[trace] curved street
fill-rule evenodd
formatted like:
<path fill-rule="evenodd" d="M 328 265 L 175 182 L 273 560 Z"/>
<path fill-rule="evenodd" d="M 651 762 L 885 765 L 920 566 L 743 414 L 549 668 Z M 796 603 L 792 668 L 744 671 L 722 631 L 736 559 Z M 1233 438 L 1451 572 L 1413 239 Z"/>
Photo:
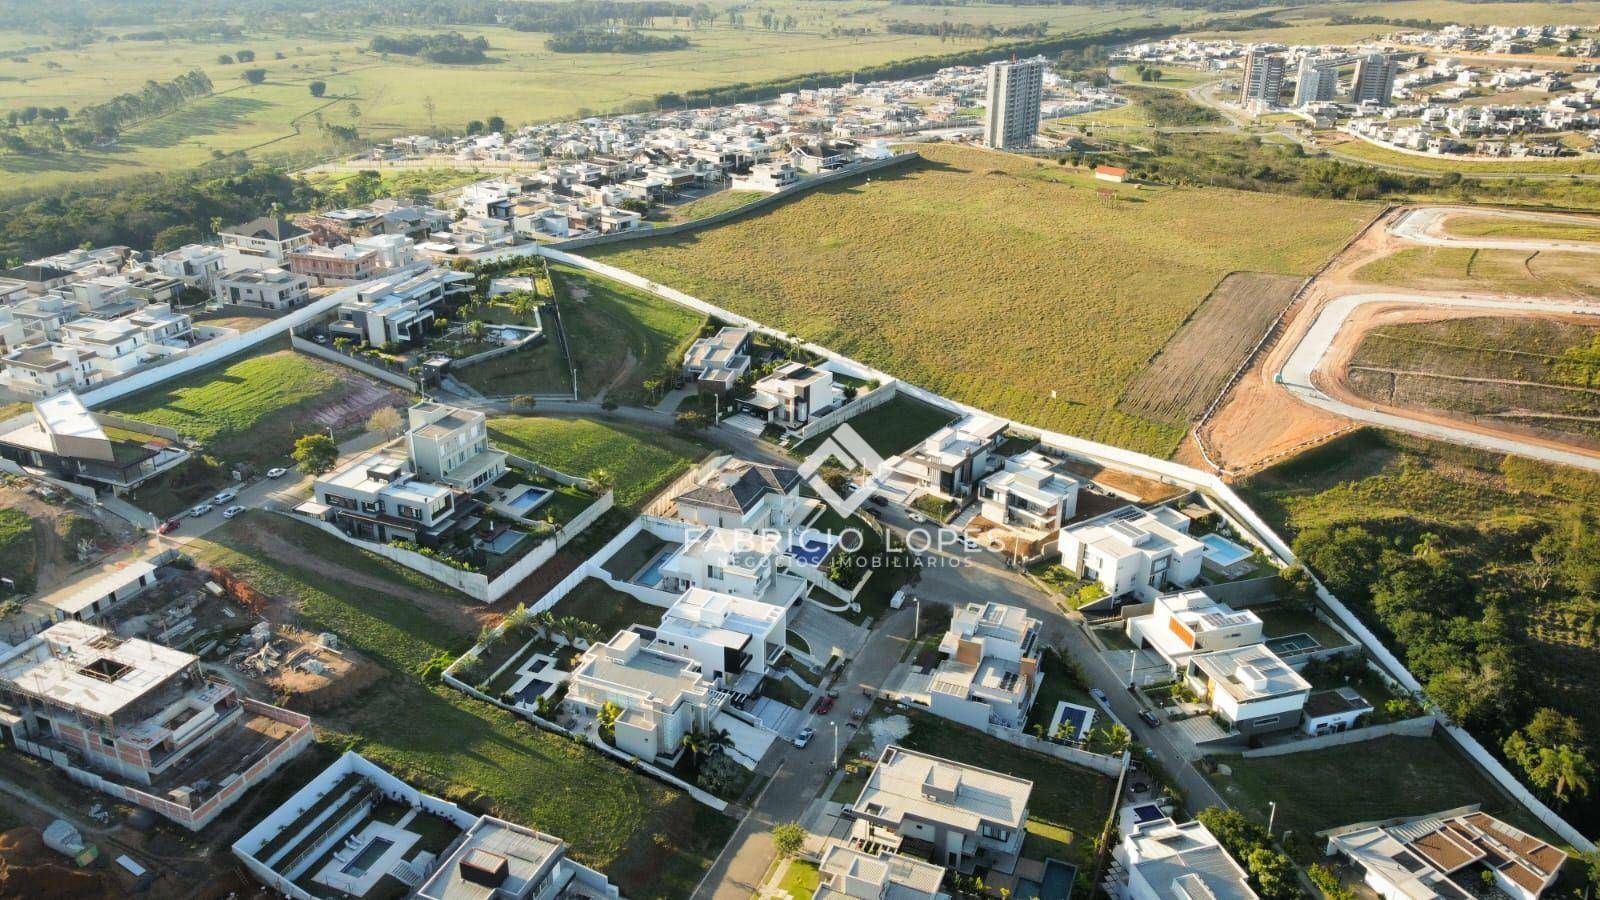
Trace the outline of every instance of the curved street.
<path fill-rule="evenodd" d="M 1551 213 L 1518 212 L 1492 209 L 1459 207 L 1424 207 L 1408 211 L 1391 225 L 1389 233 L 1406 240 L 1430 246 L 1476 249 L 1497 249 L 1539 252 L 1552 251 L 1600 254 L 1600 242 L 1571 241 L 1521 238 L 1465 237 L 1449 233 L 1446 228 L 1449 219 L 1457 215 L 1559 225 L 1597 226 L 1595 218 Z"/>

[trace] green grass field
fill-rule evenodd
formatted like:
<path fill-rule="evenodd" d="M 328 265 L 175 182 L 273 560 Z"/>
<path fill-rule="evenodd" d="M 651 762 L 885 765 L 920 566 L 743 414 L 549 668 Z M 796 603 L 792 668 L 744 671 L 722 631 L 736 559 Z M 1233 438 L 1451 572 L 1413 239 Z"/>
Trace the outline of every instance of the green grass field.
<path fill-rule="evenodd" d="M 1445 230 L 1451 234 L 1463 237 L 1488 237 L 1525 240 L 1580 241 L 1587 242 L 1600 241 L 1600 224 L 1586 224 L 1581 222 L 1523 221 L 1494 216 L 1461 215 L 1451 217 L 1445 221 Z"/>
<path fill-rule="evenodd" d="M 1126 384 L 1224 276 L 1234 270 L 1308 274 L 1334 252 L 1373 212 L 1374 206 L 1199 188 L 1117 188 L 1112 202 L 1098 192 L 1107 185 L 1080 171 L 968 147 L 924 145 L 925 162 L 862 182 L 826 188 L 779 208 L 688 237 L 597 249 L 592 255 L 862 360 L 920 386 L 1022 421 L 1157 454 L 1171 453 L 1184 429 L 1119 412 L 1114 403 Z"/>
<path fill-rule="evenodd" d="M 885 458 L 905 451 L 954 419 L 952 414 L 904 395 L 898 395 L 884 404 L 852 418 L 848 423 L 875 451 Z M 833 433 L 829 430 L 799 445 L 794 452 L 803 458 L 821 444 Z"/>
<path fill-rule="evenodd" d="M 347 28 L 333 11 L 299 34 L 277 30 L 267 22 L 236 20 L 244 37 L 222 41 L 105 41 L 0 60 L 0 108 L 64 105 L 74 110 L 154 80 L 168 80 L 194 67 L 204 70 L 216 86 L 216 95 L 130 130 L 111 148 L 28 156 L 0 156 L 0 190 L 45 188 L 95 176 L 120 176 L 198 165 L 217 151 L 308 158 L 333 153 L 316 120 L 358 127 L 363 136 L 383 137 L 440 127 L 460 130 L 467 121 L 498 114 L 517 124 L 648 105 L 659 94 L 817 72 L 837 72 L 891 61 L 982 46 L 982 42 L 943 42 L 937 37 L 887 33 L 888 20 L 926 18 L 933 11 L 874 2 L 845 8 L 819 0 L 776 0 L 763 8 L 797 19 L 794 31 L 772 32 L 752 20 L 745 29 L 728 26 L 719 0 L 717 25 L 690 30 L 686 20 L 658 19 L 648 33 L 687 36 L 692 45 L 684 50 L 644 54 L 560 54 L 545 49 L 547 34 L 473 25 Z M 976 5 L 961 8 L 960 21 L 995 23 L 1049 21 L 1053 35 L 1181 21 L 1192 14 L 1169 10 L 1145 12 L 1089 6 L 1015 7 Z M 451 29 L 490 40 L 489 61 L 478 65 L 442 65 L 367 51 L 372 35 Z M 48 42 L 42 35 L 0 32 L 0 46 L 37 46 Z M 249 64 L 221 65 L 218 57 L 251 48 L 257 59 Z M 246 86 L 240 73 L 251 66 L 267 69 L 267 83 Z M 307 89 L 311 79 L 327 82 L 327 97 L 315 99 Z M 861 36 L 831 35 L 835 26 L 873 30 Z M 155 15 L 150 25 L 181 26 Z"/>
<path fill-rule="evenodd" d="M 498 417 L 488 423 L 494 444 L 515 454 L 571 474 L 586 476 L 601 468 L 612 476 L 618 506 L 638 509 L 653 495 L 709 452 L 709 447 L 683 434 L 649 431 L 636 426 L 590 420 L 525 417 Z"/>
<path fill-rule="evenodd" d="M 1418 289 L 1508 293 L 1535 296 L 1589 298 L 1600 290 L 1600 270 L 1591 254 L 1556 251 L 1484 250 L 1453 247 L 1409 247 L 1365 265 L 1354 274 L 1356 278 L 1373 284 Z"/>
<path fill-rule="evenodd" d="M 600 627 L 603 641 L 608 640 L 617 632 L 635 624 L 644 624 L 653 627 L 660 624 L 664 610 L 641 602 L 617 590 L 598 578 L 588 578 L 553 606 L 550 612 L 557 617 L 572 616 Z"/>
<path fill-rule="evenodd" d="M 1117 81 L 1138 84 L 1145 86 L 1181 90 L 1219 80 L 1220 73 L 1203 71 L 1199 69 L 1176 65 L 1158 66 L 1153 67 L 1162 74 L 1159 80 L 1145 81 L 1137 71 L 1135 66 L 1124 65 L 1110 68 L 1110 76 Z"/>
<path fill-rule="evenodd" d="M 683 897 L 689 893 L 732 832 L 735 822 L 654 781 L 614 764 L 586 746 L 540 730 L 494 707 L 473 701 L 446 686 L 426 687 L 415 675 L 424 662 L 439 654 L 458 655 L 474 642 L 474 634 L 440 619 L 397 593 L 418 588 L 421 576 L 306 527 L 265 513 L 250 512 L 191 545 L 202 563 L 226 566 L 265 593 L 290 600 L 305 628 L 331 632 L 388 670 L 385 678 L 351 704 L 318 717 L 319 738 L 328 745 L 356 750 L 421 789 L 565 838 L 579 860 L 606 872 L 629 897 Z M 345 570 L 392 584 L 393 591 L 370 590 L 339 576 Z M 297 548 L 292 560 L 277 548 L 284 544 Z M 446 592 L 424 578 L 428 592 Z"/>
<path fill-rule="evenodd" d="M 9 509 L 0 509 L 0 570 L 16 582 L 19 592 L 28 593 L 34 589 L 37 550 L 32 518 L 19 510 Z"/>
<path fill-rule="evenodd" d="M 765 192 L 748 190 L 724 190 L 703 198 L 695 200 L 672 209 L 663 219 L 671 224 L 700 220 L 726 211 L 740 208 L 767 195 Z"/>
<path fill-rule="evenodd" d="M 1600 174 L 1600 159 L 1479 159 L 1470 157 L 1458 158 L 1415 155 L 1396 151 L 1360 140 L 1349 140 L 1327 147 L 1332 154 L 1352 161 L 1378 164 L 1428 173 L 1459 172 L 1466 175 L 1481 174 Z"/>
<path fill-rule="evenodd" d="M 1595 21 L 1600 14 L 1600 3 L 1584 0 L 1576 2 L 1477 2 L 1472 0 L 1367 0 L 1363 2 L 1347 2 L 1291 7 L 1275 11 L 1271 19 L 1279 26 L 1238 31 L 1194 31 L 1196 37 L 1226 38 L 1246 42 L 1266 41 L 1293 44 L 1357 43 L 1395 31 L 1397 26 L 1386 24 L 1331 24 L 1330 15 L 1336 14 L 1352 17 L 1373 16 L 1397 20 L 1420 19 L 1467 24 L 1505 25 L 1576 24 Z M 1243 10 L 1227 17 L 1253 16 L 1259 10 Z"/>
<path fill-rule="evenodd" d="M 206 452 L 221 459 L 259 465 L 286 456 L 299 436 L 324 429 L 308 417 L 317 411 L 334 405 L 354 391 L 360 379 L 332 364 L 284 349 L 224 362 L 120 400 L 112 404 L 110 412 L 170 428 L 205 445 Z"/>

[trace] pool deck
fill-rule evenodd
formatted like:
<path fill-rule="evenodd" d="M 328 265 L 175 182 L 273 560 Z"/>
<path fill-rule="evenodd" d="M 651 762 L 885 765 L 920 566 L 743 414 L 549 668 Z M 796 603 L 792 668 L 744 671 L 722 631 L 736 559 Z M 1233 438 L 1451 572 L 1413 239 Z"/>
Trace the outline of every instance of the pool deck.
<path fill-rule="evenodd" d="M 356 897 L 364 896 L 403 859 L 420 838 L 418 834 L 408 831 L 404 827 L 417 813 L 413 810 L 392 825 L 370 819 L 355 836 L 360 843 L 360 849 L 349 855 L 336 854 L 313 878 L 315 882 Z M 360 854 L 373 839 L 386 838 L 393 843 L 360 875 L 345 874 L 342 869 Z"/>

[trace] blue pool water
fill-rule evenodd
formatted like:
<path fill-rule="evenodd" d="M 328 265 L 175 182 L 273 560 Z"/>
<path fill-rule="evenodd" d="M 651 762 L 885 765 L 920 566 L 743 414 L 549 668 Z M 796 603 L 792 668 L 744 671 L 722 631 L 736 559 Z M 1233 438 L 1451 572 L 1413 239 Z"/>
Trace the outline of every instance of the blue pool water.
<path fill-rule="evenodd" d="M 1071 893 L 1076 872 L 1076 867 L 1052 858 L 1046 861 L 1040 888 L 1040 900 L 1067 900 Z"/>
<path fill-rule="evenodd" d="M 1220 535 L 1212 533 L 1201 536 L 1198 540 L 1207 547 L 1203 554 L 1215 564 L 1221 567 L 1229 567 L 1249 559 L 1252 554 L 1248 549 Z"/>
<path fill-rule="evenodd" d="M 643 571 L 634 579 L 636 583 L 648 587 L 656 587 L 662 580 L 661 570 L 673 554 L 675 547 L 660 552 Z"/>
<path fill-rule="evenodd" d="M 799 562 L 808 565 L 816 565 L 824 558 L 833 545 L 829 542 L 818 538 L 808 538 L 791 542 L 786 550 L 787 554 L 791 556 Z"/>
<path fill-rule="evenodd" d="M 530 487 L 529 489 L 506 503 L 506 507 L 518 516 L 525 517 L 552 494 L 551 490 L 540 487 Z"/>
<path fill-rule="evenodd" d="M 374 838 L 364 847 L 356 857 L 342 867 L 341 872 L 359 877 L 365 874 L 389 848 L 393 845 L 393 841 L 386 838 Z"/>
<path fill-rule="evenodd" d="M 507 530 L 486 545 L 488 551 L 497 554 L 503 554 L 511 550 L 527 533 L 514 530 Z"/>

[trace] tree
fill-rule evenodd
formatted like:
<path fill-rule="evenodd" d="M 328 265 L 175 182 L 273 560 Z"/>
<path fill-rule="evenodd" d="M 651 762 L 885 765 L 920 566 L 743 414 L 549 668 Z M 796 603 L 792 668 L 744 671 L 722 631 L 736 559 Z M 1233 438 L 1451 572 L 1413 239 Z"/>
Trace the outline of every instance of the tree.
<path fill-rule="evenodd" d="M 258 68 L 245 69 L 241 76 L 248 84 L 261 84 L 266 80 L 267 70 L 263 68 Z"/>
<path fill-rule="evenodd" d="M 614 740 L 614 730 L 615 724 L 624 711 L 615 703 L 611 701 L 606 701 L 598 712 L 597 719 L 602 737 L 609 741 Z"/>
<path fill-rule="evenodd" d="M 1535 786 L 1545 791 L 1560 803 L 1565 804 L 1575 797 L 1588 796 L 1590 789 L 1590 780 L 1593 775 L 1593 765 L 1582 753 L 1569 746 L 1563 745 L 1553 748 L 1544 748 L 1540 752 L 1537 764 L 1528 774 Z"/>
<path fill-rule="evenodd" d="M 504 132 L 506 129 L 506 122 L 504 118 L 498 115 L 493 115 L 488 118 L 486 123 L 487 129 L 491 132 Z"/>
<path fill-rule="evenodd" d="M 237 61 L 244 63 L 253 62 L 255 59 L 255 53 L 251 50 L 246 49 L 236 51 L 234 56 Z"/>
<path fill-rule="evenodd" d="M 1286 855 L 1269 847 L 1263 846 L 1250 851 L 1246 858 L 1246 867 L 1256 881 L 1260 895 L 1271 900 L 1292 900 L 1300 895 L 1293 864 Z"/>
<path fill-rule="evenodd" d="M 1321 892 L 1327 900 L 1356 900 L 1356 895 L 1353 890 L 1345 886 L 1331 869 L 1319 864 L 1312 864 L 1307 871 L 1308 877 Z"/>
<path fill-rule="evenodd" d="M 222 54 L 217 57 L 218 64 L 223 65 L 230 65 L 234 63 L 234 58 L 228 54 Z"/>
<path fill-rule="evenodd" d="M 465 330 L 468 337 L 475 341 L 482 341 L 487 333 L 487 324 L 481 320 L 472 320 L 465 325 Z"/>
<path fill-rule="evenodd" d="M 314 97 L 323 97 L 326 92 L 327 86 L 326 82 L 321 80 L 315 80 L 310 82 L 308 86 L 310 94 Z"/>
<path fill-rule="evenodd" d="M 383 406 L 374 411 L 366 422 L 367 431 L 381 433 L 387 436 L 395 434 L 403 425 L 403 421 L 399 413 L 393 406 Z"/>
<path fill-rule="evenodd" d="M 185 223 L 168 227 L 157 233 L 152 244 L 153 250 L 159 253 L 163 253 L 174 250 L 189 244 L 199 243 L 202 239 L 199 229 L 192 224 Z"/>
<path fill-rule="evenodd" d="M 473 119 L 468 122 L 466 128 L 467 135 L 477 135 L 483 133 L 484 129 L 484 122 L 481 120 Z"/>
<path fill-rule="evenodd" d="M 787 822 L 773 827 L 772 836 L 775 851 L 783 858 L 793 857 L 803 849 L 805 841 L 808 835 L 804 828 L 797 822 Z"/>
<path fill-rule="evenodd" d="M 303 436 L 297 440 L 292 453 L 293 458 L 303 473 L 314 476 L 323 474 L 333 468 L 338 458 L 338 449 L 331 437 L 322 433 L 317 433 Z"/>

